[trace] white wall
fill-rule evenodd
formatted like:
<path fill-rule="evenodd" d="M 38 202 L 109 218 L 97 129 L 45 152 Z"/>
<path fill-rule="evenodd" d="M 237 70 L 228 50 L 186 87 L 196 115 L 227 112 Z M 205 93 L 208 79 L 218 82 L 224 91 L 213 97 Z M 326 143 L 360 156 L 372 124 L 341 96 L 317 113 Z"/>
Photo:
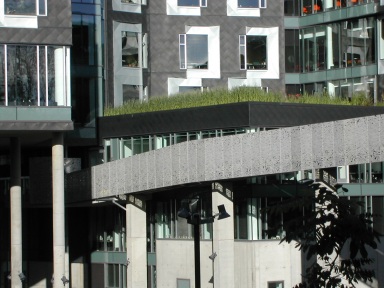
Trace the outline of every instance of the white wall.
<path fill-rule="evenodd" d="M 234 244 L 235 249 L 234 270 L 236 288 L 241 288 L 258 287 L 263 288 L 268 287 L 266 282 L 271 281 L 284 280 L 284 287 L 291 287 L 301 281 L 301 256 L 294 243 L 290 244 L 283 243 L 279 244 L 279 240 L 270 240 L 266 241 L 235 241 Z M 191 279 L 191 287 L 194 287 L 194 245 L 192 240 L 156 240 L 157 268 L 157 288 L 176 288 L 176 278 Z M 212 262 L 208 257 L 212 252 L 212 241 L 201 241 L 201 288 L 214 287 L 208 282 L 212 275 Z M 220 255 L 218 250 L 215 262 Z"/>
<path fill-rule="evenodd" d="M 157 265 L 156 269 L 157 273 L 157 288 L 176 288 L 176 279 L 190 279 L 190 288 L 195 287 L 194 260 L 194 240 L 156 240 L 156 253 Z M 208 259 L 212 252 L 212 242 L 204 240 L 200 242 L 200 256 L 201 278 L 201 288 L 213 288 L 213 285 L 209 281 L 213 274 L 212 260 Z"/>
<path fill-rule="evenodd" d="M 235 241 L 235 282 L 237 288 L 260 287 L 268 287 L 267 282 L 270 281 L 284 281 L 284 287 L 292 287 L 301 281 L 301 254 L 295 247 L 294 243 L 289 244 L 285 243 L 279 244 L 281 240 L 262 240 L 260 241 Z"/>

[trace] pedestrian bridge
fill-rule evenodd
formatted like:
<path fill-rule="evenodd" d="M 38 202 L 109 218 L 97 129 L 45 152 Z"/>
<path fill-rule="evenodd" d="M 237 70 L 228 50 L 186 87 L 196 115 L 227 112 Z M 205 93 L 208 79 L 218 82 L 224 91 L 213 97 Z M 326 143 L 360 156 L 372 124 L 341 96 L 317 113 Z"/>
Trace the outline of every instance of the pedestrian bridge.
<path fill-rule="evenodd" d="M 88 172 L 88 176 L 81 175 L 84 171 L 76 172 L 68 175 L 68 192 L 72 195 L 84 192 L 84 187 L 80 183 L 90 182 L 85 186 L 92 191 L 91 198 L 95 199 L 123 194 L 136 193 L 144 193 L 149 191 L 162 190 L 172 186 L 185 185 L 202 182 L 223 180 L 303 170 L 316 169 L 355 164 L 384 161 L 384 114 L 379 115 L 286 128 L 252 133 L 189 141 L 115 161 L 92 167 Z"/>

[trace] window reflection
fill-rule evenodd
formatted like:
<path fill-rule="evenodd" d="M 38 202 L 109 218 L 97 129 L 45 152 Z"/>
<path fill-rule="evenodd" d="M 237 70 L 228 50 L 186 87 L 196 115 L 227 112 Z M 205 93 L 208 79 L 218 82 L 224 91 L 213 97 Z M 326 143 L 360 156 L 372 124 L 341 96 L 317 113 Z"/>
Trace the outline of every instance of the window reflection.
<path fill-rule="evenodd" d="M 139 44 L 138 37 L 139 37 L 138 33 L 134 32 L 123 31 L 122 34 L 122 66 L 125 67 L 139 67 L 139 48 L 138 50 Z"/>
<path fill-rule="evenodd" d="M 125 102 L 135 100 L 139 100 L 140 98 L 140 87 L 142 86 L 136 85 L 123 85 L 123 101 Z"/>
<path fill-rule="evenodd" d="M 8 97 L 9 105 L 35 105 L 37 101 L 37 46 L 8 46 L 7 51 L 8 90 Z"/>
<path fill-rule="evenodd" d="M 193 225 L 187 224 L 187 219 L 177 216 L 177 213 L 181 208 L 185 200 L 179 199 L 171 199 L 167 201 L 160 201 L 156 202 L 155 207 L 156 234 L 156 238 L 162 239 L 166 238 L 177 239 L 193 239 Z M 212 204 L 210 195 L 208 194 L 199 200 L 197 210 L 203 219 L 204 218 L 212 215 L 211 208 Z M 212 235 L 212 223 L 200 225 L 200 235 L 201 239 L 211 239 Z"/>
<path fill-rule="evenodd" d="M 312 27 L 299 30 L 286 30 L 286 72 L 295 72 L 293 73 L 307 72 L 348 67 L 355 67 L 375 63 L 375 43 L 376 27 L 373 17 L 350 20 L 339 23 L 334 23 L 327 25 Z M 303 51 L 303 53 L 298 52 Z"/>
<path fill-rule="evenodd" d="M 36 0 L 4 0 L 4 13 L 8 15 L 36 15 Z"/>
<path fill-rule="evenodd" d="M 66 105 L 66 98 L 67 96 L 65 88 L 66 78 L 67 75 L 65 70 L 63 77 L 55 79 L 58 72 L 61 76 L 65 68 L 65 60 L 66 48 L 62 47 L 44 46 L 28 46 L 0 45 L 0 105 L 26 105 L 30 106 L 34 105 L 41 106 L 45 106 Z M 5 55 L 7 61 L 5 64 Z"/>
<path fill-rule="evenodd" d="M 0 46 L 0 105 L 4 105 L 6 104 L 5 93 L 5 73 L 4 68 L 5 70 L 4 57 L 4 46 Z"/>
<path fill-rule="evenodd" d="M 267 36 L 244 35 L 240 35 L 240 69 L 257 70 L 267 70 Z"/>
<path fill-rule="evenodd" d="M 208 35 L 183 34 L 179 35 L 180 53 L 180 69 L 208 69 Z"/>
<path fill-rule="evenodd" d="M 264 8 L 266 5 L 266 0 L 238 0 L 238 7 L 241 8 Z"/>
<path fill-rule="evenodd" d="M 200 0 L 178 0 L 178 6 L 186 6 L 199 7 L 200 5 Z"/>

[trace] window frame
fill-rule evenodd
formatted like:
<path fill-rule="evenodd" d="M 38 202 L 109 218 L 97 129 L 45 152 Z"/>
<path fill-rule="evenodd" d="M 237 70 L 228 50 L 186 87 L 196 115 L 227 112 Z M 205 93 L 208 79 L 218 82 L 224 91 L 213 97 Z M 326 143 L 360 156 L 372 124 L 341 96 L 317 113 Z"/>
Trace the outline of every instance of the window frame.
<path fill-rule="evenodd" d="M 260 13 L 261 9 L 266 9 L 267 7 L 267 0 L 257 0 L 259 1 L 263 1 L 262 5 L 257 5 L 260 7 L 239 7 L 238 2 L 240 0 L 227 0 L 227 16 L 231 16 L 252 17 L 260 17 Z"/>
<path fill-rule="evenodd" d="M 192 69 L 184 68 L 180 71 L 186 71 L 186 79 L 195 78 L 206 78 L 217 79 L 221 77 L 220 64 L 220 26 L 200 27 L 202 26 L 186 26 L 186 33 L 178 35 L 191 35 L 189 34 L 198 35 L 207 35 L 208 45 L 208 65 L 207 69 Z M 179 46 L 179 67 L 181 67 L 180 62 L 180 57 L 182 49 L 186 52 L 185 48 Z M 179 36 L 179 41 L 185 36 Z"/>
<path fill-rule="evenodd" d="M 200 69 L 195 67 L 189 68 L 188 65 L 188 39 L 187 41 L 188 36 L 206 36 L 207 38 L 207 57 L 209 60 L 209 50 L 208 39 L 208 35 L 204 34 L 179 34 L 179 51 L 180 61 L 179 65 L 180 69 L 184 70 L 191 69 Z M 209 61 L 208 59 L 207 68 L 199 68 L 203 70 L 208 70 L 209 68 Z"/>
<path fill-rule="evenodd" d="M 255 70 L 264 71 L 268 70 L 268 52 L 267 54 L 268 46 L 268 36 L 266 35 L 239 35 L 239 46 L 240 66 L 240 70 Z M 253 68 L 253 69 L 247 67 L 249 66 L 247 62 L 247 38 L 249 37 L 264 37 L 266 42 L 266 51 L 265 56 L 266 60 L 264 61 L 265 63 L 265 68 L 261 68 L 257 69 Z M 241 58 L 242 52 L 243 50 L 244 56 L 243 62 L 242 64 Z M 263 62 L 259 64 L 263 65 Z"/>
<path fill-rule="evenodd" d="M 246 33 L 243 35 L 267 36 L 267 45 L 266 50 L 268 62 L 267 69 L 263 70 L 241 70 L 246 72 L 246 79 L 258 79 L 256 78 L 264 79 L 279 79 L 280 75 L 279 50 L 280 45 L 279 44 L 279 27 L 246 27 Z"/>
<path fill-rule="evenodd" d="M 201 16 L 201 8 L 205 8 L 208 4 L 208 0 L 199 0 L 199 5 L 189 6 L 183 6 L 178 4 L 178 0 L 166 0 L 166 3 L 167 15 L 189 16 Z"/>

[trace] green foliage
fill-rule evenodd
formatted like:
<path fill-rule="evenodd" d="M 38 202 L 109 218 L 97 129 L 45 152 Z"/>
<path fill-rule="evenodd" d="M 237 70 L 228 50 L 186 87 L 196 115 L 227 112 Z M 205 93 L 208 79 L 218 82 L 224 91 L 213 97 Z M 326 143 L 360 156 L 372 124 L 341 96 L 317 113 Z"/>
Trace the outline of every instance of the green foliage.
<path fill-rule="evenodd" d="M 142 103 L 137 100 L 126 101 L 122 106 L 115 108 L 107 107 L 104 112 L 105 116 L 119 115 L 169 110 L 216 105 L 251 101 L 260 102 L 294 103 L 315 104 L 353 105 L 358 105 L 362 106 L 372 105 L 371 101 L 363 95 L 354 95 L 351 100 L 333 97 L 331 97 L 327 94 L 310 95 L 306 94 L 302 95 L 285 95 L 281 93 L 271 92 L 268 93 L 257 87 L 240 87 L 232 90 L 222 89 L 216 89 L 202 92 L 198 91 L 178 94 L 174 96 L 163 96 L 150 98 L 147 102 Z"/>
<path fill-rule="evenodd" d="M 332 287 L 352 288 L 359 281 L 371 281 L 375 275 L 372 267 L 373 259 L 369 258 L 367 247 L 376 249 L 379 236 L 371 227 L 373 217 L 369 213 L 357 214 L 355 213 L 362 204 L 351 201 L 346 198 L 340 198 L 337 193 L 315 183 L 311 185 L 312 189 L 317 192 L 308 195 L 290 199 L 276 206 L 268 208 L 270 213 L 284 213 L 296 210 L 301 212 L 303 207 L 314 207 L 311 215 L 300 216 L 284 224 L 286 235 L 280 243 L 285 241 L 289 243 L 293 241 L 297 243 L 296 247 L 305 253 L 307 259 L 311 264 L 306 270 L 301 283 L 294 288 L 325 287 Z M 336 185 L 337 190 L 348 191 L 340 185 Z"/>

